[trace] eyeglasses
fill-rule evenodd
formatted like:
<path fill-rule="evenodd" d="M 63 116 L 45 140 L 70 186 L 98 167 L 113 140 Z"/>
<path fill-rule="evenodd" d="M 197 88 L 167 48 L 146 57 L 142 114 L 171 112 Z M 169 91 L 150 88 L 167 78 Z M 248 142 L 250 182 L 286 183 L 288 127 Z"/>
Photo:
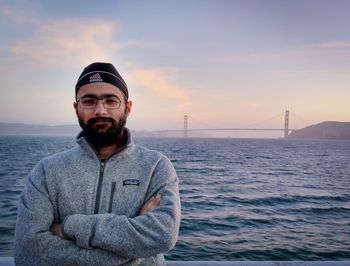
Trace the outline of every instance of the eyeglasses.
<path fill-rule="evenodd" d="M 88 97 L 83 97 L 78 100 L 77 101 L 77 102 L 81 108 L 88 109 L 93 109 L 97 107 L 98 101 L 102 101 L 103 106 L 107 109 L 119 109 L 122 101 L 117 97 L 112 96 L 104 97 L 94 97 L 86 96 Z"/>

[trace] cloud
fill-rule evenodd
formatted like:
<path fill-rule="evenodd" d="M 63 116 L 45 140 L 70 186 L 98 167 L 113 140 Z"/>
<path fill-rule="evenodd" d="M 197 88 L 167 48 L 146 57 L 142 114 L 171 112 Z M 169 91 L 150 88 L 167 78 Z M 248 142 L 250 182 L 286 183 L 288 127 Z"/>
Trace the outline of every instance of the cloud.
<path fill-rule="evenodd" d="M 96 61 L 114 61 L 122 49 L 136 48 L 155 49 L 166 49 L 170 46 L 169 42 L 162 40 L 145 40 L 133 39 L 123 40 L 117 37 L 121 29 L 119 21 L 109 20 L 93 17 L 46 18 L 44 14 L 40 13 L 40 6 L 25 1 L 20 8 L 15 5 L 4 4 L 0 1 L 0 16 L 6 20 L 9 27 L 13 27 L 16 32 L 24 31 L 26 37 L 12 41 L 10 45 L 4 45 L 0 46 L 0 52 L 6 52 L 17 59 L 35 64 L 42 63 L 46 65 L 63 67 L 78 66 Z"/>
<path fill-rule="evenodd" d="M 249 64 L 263 63 L 265 62 L 280 61 L 292 59 L 300 53 L 300 51 L 293 51 L 287 50 L 289 51 L 270 52 L 266 52 L 244 53 L 235 53 L 221 54 L 208 57 L 209 63 L 213 63 L 217 64 L 226 63 Z"/>
<path fill-rule="evenodd" d="M 119 29 L 118 24 L 116 23 L 99 19 L 81 18 L 47 19 L 37 12 L 34 5 L 29 5 L 23 4 L 20 8 L 0 3 L 0 15 L 9 21 L 11 26 L 15 26 L 17 31 L 23 26 L 27 31 L 29 26 L 32 31 L 32 35 L 29 38 L 15 41 L 11 49 L 12 54 L 25 60 L 28 59 L 50 64 L 64 66 L 68 66 L 76 64 L 81 65 L 81 63 L 85 64 L 95 60 L 109 60 L 118 48 L 119 48 L 114 40 L 114 35 Z"/>
<path fill-rule="evenodd" d="M 348 40 L 344 41 L 338 41 L 328 42 L 318 43 L 302 47 L 305 49 L 310 50 L 316 50 L 335 49 L 341 49 L 339 50 L 349 49 L 350 51 L 350 41 Z"/>
<path fill-rule="evenodd" d="M 137 70 L 130 74 L 130 80 L 136 84 L 137 84 L 146 90 L 150 93 L 162 98 L 170 99 L 175 101 L 175 103 L 179 109 L 183 109 L 187 107 L 191 104 L 191 100 L 187 89 L 176 84 L 176 75 L 178 72 L 178 70 L 170 69 L 155 69 L 141 69 Z"/>
<path fill-rule="evenodd" d="M 118 23 L 106 20 L 86 18 L 66 18 L 54 20 L 44 20 L 39 23 L 36 21 L 32 24 L 35 28 L 34 32 L 31 37 L 16 42 L 11 49 L 12 54 L 19 58 L 32 60 L 46 64 L 63 67 L 86 64 L 96 61 L 113 61 L 119 51 L 123 49 L 134 48 L 140 48 L 153 49 L 166 48 L 170 45 L 167 42 L 159 40 L 133 40 L 119 41 L 117 38 L 120 28 Z"/>
<path fill-rule="evenodd" d="M 316 60 L 320 61 L 325 60 L 333 60 L 335 59 L 341 61 L 345 59 L 348 61 L 350 58 L 350 40 L 345 40 L 341 41 L 323 42 L 300 46 L 295 46 L 287 48 L 287 49 L 274 52 L 237 53 L 225 54 L 221 54 L 213 56 L 208 57 L 208 61 L 212 63 L 223 63 L 254 64 L 258 63 L 287 62 L 292 62 L 311 61 Z"/>
<path fill-rule="evenodd" d="M 259 108 L 263 107 L 263 104 L 261 104 L 256 102 L 252 102 L 248 104 L 249 107 L 254 108 Z"/>
<path fill-rule="evenodd" d="M 113 38 L 118 29 L 118 25 L 107 21 L 86 19 L 63 19 L 61 20 L 50 20 L 42 23 L 32 37 L 28 39 L 20 41 L 13 47 L 12 51 L 14 55 L 33 59 L 36 61 L 59 65 L 82 64 L 86 64 L 95 61 L 109 60 L 118 49 L 118 46 Z"/>
<path fill-rule="evenodd" d="M 2 18 L 6 18 L 8 20 L 17 24 L 37 24 L 39 23 L 38 16 L 35 11 L 31 9 L 32 5 L 27 6 L 25 5 L 21 5 L 21 7 L 13 7 L 0 2 L 0 15 Z"/>
<path fill-rule="evenodd" d="M 157 49 L 164 49 L 171 47 L 170 43 L 168 41 L 162 40 L 128 40 L 119 44 L 118 46 L 120 49 L 129 48 L 138 48 Z"/>

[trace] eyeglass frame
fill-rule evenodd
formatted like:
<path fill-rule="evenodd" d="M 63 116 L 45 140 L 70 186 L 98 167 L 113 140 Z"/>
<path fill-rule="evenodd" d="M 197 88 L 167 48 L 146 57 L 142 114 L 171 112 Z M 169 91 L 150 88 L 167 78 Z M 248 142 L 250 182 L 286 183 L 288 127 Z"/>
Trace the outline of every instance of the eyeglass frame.
<path fill-rule="evenodd" d="M 129 101 L 123 101 L 119 99 L 120 98 L 114 95 L 107 95 L 102 97 L 98 97 L 90 95 L 85 95 L 81 97 L 81 98 L 76 100 L 76 102 L 78 105 L 80 107 L 84 109 L 94 109 L 97 107 L 98 103 L 98 101 L 102 101 L 104 108 L 109 109 L 120 109 L 122 101 L 123 103 L 127 103 Z M 82 98 L 83 100 L 85 98 L 91 98 L 95 100 L 97 101 L 93 107 L 83 107 L 80 102 L 81 102 Z M 119 103 L 118 107 L 107 107 L 105 104 L 105 100 L 109 98 L 115 98 L 117 99 Z"/>

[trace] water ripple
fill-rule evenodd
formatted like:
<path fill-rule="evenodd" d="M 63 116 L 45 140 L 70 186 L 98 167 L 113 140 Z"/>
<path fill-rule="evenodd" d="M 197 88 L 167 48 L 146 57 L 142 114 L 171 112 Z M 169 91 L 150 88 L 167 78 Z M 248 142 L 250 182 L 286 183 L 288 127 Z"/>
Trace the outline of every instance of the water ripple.
<path fill-rule="evenodd" d="M 168 156 L 174 164 L 180 180 L 180 192 L 182 204 L 182 217 L 179 239 L 174 249 L 166 255 L 166 259 L 175 260 L 340 260 L 350 258 L 350 165 L 348 161 L 350 150 L 350 141 L 304 141 L 217 139 L 135 139 L 137 143 L 162 152 Z M 17 210 L 16 205 L 26 176 L 35 163 L 43 157 L 71 147 L 76 144 L 73 138 L 17 137 L 0 137 L 0 247 L 0 256 L 13 256 L 12 244 Z"/>

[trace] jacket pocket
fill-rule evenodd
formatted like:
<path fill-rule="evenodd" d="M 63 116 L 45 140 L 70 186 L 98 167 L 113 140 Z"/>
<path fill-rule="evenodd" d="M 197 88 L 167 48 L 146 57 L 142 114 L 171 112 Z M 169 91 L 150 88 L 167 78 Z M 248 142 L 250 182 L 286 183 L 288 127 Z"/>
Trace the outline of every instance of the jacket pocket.
<path fill-rule="evenodd" d="M 109 204 L 108 213 L 111 213 L 112 211 L 113 202 L 115 190 L 116 182 L 112 182 L 111 186 L 111 190 Z"/>

